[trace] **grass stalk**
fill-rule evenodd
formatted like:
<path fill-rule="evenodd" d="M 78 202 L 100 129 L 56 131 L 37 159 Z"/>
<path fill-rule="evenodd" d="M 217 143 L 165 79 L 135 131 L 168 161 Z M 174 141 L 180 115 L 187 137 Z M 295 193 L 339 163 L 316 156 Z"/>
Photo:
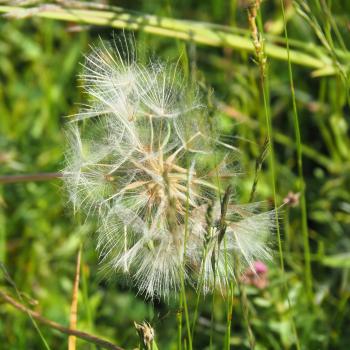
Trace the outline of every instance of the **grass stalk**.
<path fill-rule="evenodd" d="M 204 265 L 207 258 L 207 246 L 205 246 L 204 249 L 204 254 L 202 264 L 202 266 L 199 283 L 197 290 L 197 294 L 195 308 L 193 313 L 192 328 L 191 332 L 192 336 L 192 340 L 193 339 L 195 330 L 195 328 L 198 316 L 198 312 L 200 300 L 201 292 L 203 287 L 204 279 L 204 274 L 205 270 Z"/>
<path fill-rule="evenodd" d="M 229 293 L 227 297 L 228 298 L 227 303 L 227 313 L 226 332 L 226 349 L 229 350 L 230 350 L 231 346 L 230 347 L 231 333 L 232 322 L 233 306 L 234 289 L 234 285 L 233 281 L 231 281 L 229 291 Z"/>
<path fill-rule="evenodd" d="M 185 315 L 186 330 L 188 339 L 188 347 L 185 348 L 191 350 L 192 350 L 192 338 L 191 333 L 190 320 L 189 316 L 187 300 L 185 288 L 184 280 L 185 279 L 181 278 L 181 286 L 182 296 L 183 308 Z"/>
<path fill-rule="evenodd" d="M 71 329 L 75 330 L 77 325 L 78 309 L 78 303 L 79 283 L 80 279 L 81 263 L 82 245 L 80 245 L 77 256 L 76 265 L 76 269 L 73 287 L 72 299 L 70 311 L 70 325 L 69 323 L 70 329 Z M 68 337 L 68 350 L 76 350 L 76 337 L 72 335 Z"/>
<path fill-rule="evenodd" d="M 82 294 L 83 304 L 86 314 L 86 319 L 89 329 L 89 331 L 93 332 L 94 328 L 92 312 L 89 299 L 88 286 L 88 282 L 87 269 L 85 265 L 84 264 L 84 255 L 82 255 L 81 267 L 82 283 Z M 96 350 L 96 346 L 92 346 L 94 347 L 92 348 Z"/>
<path fill-rule="evenodd" d="M 212 295 L 211 304 L 211 321 L 209 345 L 209 349 L 212 350 L 213 348 L 213 342 L 214 330 L 215 314 L 214 312 L 215 308 L 215 304 L 216 286 L 216 273 L 214 273 L 214 287 Z"/>
<path fill-rule="evenodd" d="M 273 192 L 275 215 L 276 229 L 277 235 L 278 249 L 280 261 L 281 277 L 282 275 L 283 293 L 287 300 L 289 312 L 292 308 L 288 294 L 288 289 L 285 274 L 284 258 L 281 235 L 278 216 L 277 194 L 276 187 L 276 171 L 274 161 L 274 154 L 273 137 L 271 116 L 269 110 L 269 106 L 267 101 L 269 101 L 268 94 L 268 83 L 264 77 L 262 80 L 262 88 L 264 104 L 265 113 L 266 117 L 267 129 L 268 137 L 270 145 L 270 161 L 271 181 Z M 300 349 L 299 337 L 297 332 L 293 315 L 290 318 L 292 326 L 293 333 L 295 338 L 297 350 L 301 350 Z"/>
<path fill-rule="evenodd" d="M 229 281 L 228 276 L 227 278 L 228 288 L 227 292 L 226 309 L 226 328 L 225 337 L 224 348 L 228 350 L 230 350 L 231 329 L 232 320 L 233 306 L 233 297 L 234 285 L 232 280 L 229 284 Z M 227 256 L 226 249 L 226 237 L 224 241 L 225 247 L 225 266 L 226 264 L 226 254 Z M 226 272 L 227 277 L 229 272 Z"/>
<path fill-rule="evenodd" d="M 232 300 L 233 296 L 231 292 L 232 290 L 232 281 L 230 284 L 230 280 L 228 270 L 227 246 L 226 225 L 225 217 L 231 194 L 231 187 L 229 186 L 226 190 L 226 192 L 222 201 L 221 210 L 221 219 L 220 228 L 219 243 L 220 245 L 220 240 L 224 234 L 223 242 L 224 240 L 224 253 L 225 269 L 227 294 L 226 297 L 227 298 L 226 303 L 226 330 L 224 342 L 224 348 L 229 350 L 230 346 L 231 326 L 231 315 L 232 311 L 231 304 L 230 300 Z M 219 255 L 219 248 L 218 253 Z"/>
<path fill-rule="evenodd" d="M 180 291 L 179 296 L 179 309 L 176 316 L 177 318 L 178 333 L 177 336 L 177 348 L 178 350 L 182 350 L 182 331 L 183 313 L 182 309 L 183 307 L 182 294 Z"/>
<path fill-rule="evenodd" d="M 246 34 L 233 33 L 229 27 L 213 25 L 209 23 L 174 19 L 133 12 L 118 8 L 118 11 L 74 8 L 74 1 L 70 7 L 48 4 L 37 7 L 25 8 L 17 6 L 0 6 L 0 13 L 5 13 L 14 18 L 21 18 L 33 16 L 45 18 L 101 26 L 108 26 L 114 28 L 132 30 L 140 30 L 152 34 L 190 41 L 200 44 L 219 47 L 229 47 L 240 50 L 254 52 L 254 47 Z M 319 51 L 319 58 L 298 50 L 290 51 L 290 59 L 294 64 L 298 64 L 313 69 L 327 71 L 327 74 L 334 74 L 336 71 L 330 62 L 327 55 L 322 54 L 322 50 Z M 288 57 L 285 48 L 268 41 L 265 46 L 265 52 L 268 57 L 280 60 L 287 61 Z"/>
<path fill-rule="evenodd" d="M 192 336 L 191 327 L 188 309 L 187 299 L 184 280 L 184 271 L 185 269 L 184 262 L 186 254 L 186 250 L 188 234 L 189 207 L 189 178 L 190 174 L 188 170 L 187 175 L 187 183 L 186 200 L 186 204 L 185 227 L 185 234 L 184 241 L 183 254 L 182 261 L 183 265 L 181 269 L 180 284 L 181 282 L 181 297 L 182 295 L 181 304 L 182 304 L 185 315 L 185 319 L 187 335 L 188 339 L 188 350 L 192 350 Z"/>
<path fill-rule="evenodd" d="M 255 349 L 255 345 L 256 343 L 254 334 L 250 323 L 249 304 L 245 289 L 244 287 L 238 279 L 237 283 L 240 301 L 241 306 L 243 315 L 247 330 L 249 346 L 251 350 Z"/>
<path fill-rule="evenodd" d="M 292 66 L 291 61 L 289 58 L 289 46 L 287 25 L 286 21 L 284 4 L 282 0 L 280 0 L 284 25 L 284 29 L 288 59 L 288 70 L 292 100 L 293 110 L 293 119 L 297 149 L 297 159 L 299 183 L 302 229 L 304 250 L 305 268 L 305 276 L 306 288 L 309 302 L 313 303 L 312 276 L 311 263 L 307 219 L 306 196 L 305 191 L 306 187 L 303 175 L 302 152 L 302 148 L 300 128 L 298 112 L 296 101 Z"/>
<path fill-rule="evenodd" d="M 258 43 L 258 45 L 255 45 L 257 62 L 259 67 L 261 88 L 264 106 L 268 142 L 270 146 L 269 166 L 270 166 L 271 181 L 274 203 L 277 238 L 278 247 L 280 262 L 281 276 L 282 274 L 283 291 L 288 303 L 289 312 L 291 310 L 291 305 L 288 294 L 288 290 L 285 275 L 284 257 L 279 223 L 278 212 L 276 182 L 276 177 L 275 156 L 273 138 L 273 131 L 271 114 L 269 100 L 270 102 L 268 77 L 267 66 L 267 58 L 265 54 L 265 50 L 261 34 L 256 25 L 256 21 L 258 12 L 260 16 L 260 0 L 256 0 L 256 3 L 248 9 L 248 20 L 252 29 L 253 44 Z M 300 350 L 300 345 L 293 315 L 292 315 L 291 320 L 292 328 L 295 338 L 297 350 Z"/>

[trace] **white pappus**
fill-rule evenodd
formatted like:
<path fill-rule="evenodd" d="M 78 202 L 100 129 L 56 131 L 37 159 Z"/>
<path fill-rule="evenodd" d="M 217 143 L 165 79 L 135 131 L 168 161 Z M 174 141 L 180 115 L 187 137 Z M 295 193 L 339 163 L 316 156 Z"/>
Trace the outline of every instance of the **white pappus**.
<path fill-rule="evenodd" d="M 252 266 L 255 259 L 265 260 L 271 258 L 270 244 L 274 225 L 274 212 L 257 212 L 259 204 L 237 205 L 230 196 L 224 215 L 222 208 L 223 184 L 228 182 L 230 152 L 235 152 L 234 148 L 219 141 L 196 84 L 185 79 L 177 64 L 153 62 L 142 64 L 137 59 L 134 40 L 122 34 L 110 45 L 103 42 L 88 55 L 81 79 L 90 102 L 77 114 L 72 116 L 67 131 L 66 165 L 63 171 L 65 186 L 75 209 L 98 217 L 97 247 L 106 270 L 118 271 L 127 275 L 141 293 L 150 298 L 167 298 L 177 293 L 181 285 L 181 279 L 206 293 L 216 288 L 223 290 L 234 279 L 243 266 Z M 210 157 L 219 149 L 216 165 L 209 169 L 199 163 L 201 158 Z M 220 184 L 221 169 L 225 169 L 225 180 Z"/>

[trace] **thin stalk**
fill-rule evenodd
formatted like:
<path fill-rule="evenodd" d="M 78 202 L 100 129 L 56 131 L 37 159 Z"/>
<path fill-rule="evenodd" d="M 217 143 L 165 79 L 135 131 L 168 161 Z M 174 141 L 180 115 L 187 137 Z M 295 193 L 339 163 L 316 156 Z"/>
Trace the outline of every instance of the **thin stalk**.
<path fill-rule="evenodd" d="M 211 325 L 210 334 L 209 349 L 212 350 L 213 343 L 214 325 L 214 317 L 215 319 L 214 310 L 215 303 L 216 281 L 216 272 L 215 265 L 214 263 L 213 270 L 214 276 L 213 295 L 212 293 L 211 308 L 212 311 L 211 316 Z M 214 152 L 215 166 L 215 177 L 216 179 L 218 192 L 218 196 L 221 203 L 222 198 L 221 197 L 221 185 L 220 178 L 218 170 L 218 163 L 217 154 L 218 153 Z M 210 129 L 213 133 L 213 103 L 211 94 L 208 91 L 208 96 L 209 118 L 209 123 Z M 212 253 L 215 254 L 215 248 Z M 214 142 L 212 142 L 213 147 L 214 149 Z M 218 252 L 219 254 L 219 250 L 218 248 Z"/>
<path fill-rule="evenodd" d="M 263 97 L 265 118 L 267 127 L 268 140 L 271 146 L 270 159 L 269 157 L 273 192 L 275 211 L 275 217 L 277 233 L 277 237 L 280 260 L 280 264 L 283 281 L 283 290 L 288 302 L 289 310 L 291 310 L 291 305 L 289 300 L 287 287 L 285 279 L 284 259 L 283 254 L 278 216 L 276 185 L 276 173 L 274 159 L 273 135 L 272 128 L 271 114 L 269 102 L 270 99 L 269 94 L 269 87 L 267 78 L 267 56 L 266 58 L 264 43 L 261 34 L 258 29 L 256 23 L 260 5 L 260 0 L 257 0 L 248 10 L 248 19 L 252 34 L 252 38 L 256 52 L 256 56 L 260 72 L 261 89 Z M 296 341 L 297 348 L 300 349 L 299 341 L 293 317 L 291 319 L 293 331 Z M 262 22 L 260 18 L 259 24 L 262 29 Z"/>
<path fill-rule="evenodd" d="M 240 301 L 244 319 L 246 325 L 248 336 L 249 346 L 251 350 L 255 350 L 255 339 L 254 334 L 252 328 L 250 324 L 249 305 L 248 299 L 245 290 L 244 286 L 242 286 L 240 281 L 237 278 L 237 283 Z M 236 266 L 238 262 L 236 258 Z"/>
<path fill-rule="evenodd" d="M 190 175 L 188 170 L 187 175 L 187 183 L 186 200 L 186 204 L 185 227 L 185 232 L 183 252 L 182 262 L 183 266 L 182 265 L 180 280 L 181 278 L 181 288 L 183 308 L 185 313 L 185 320 L 188 339 L 188 350 L 192 350 L 192 336 L 189 315 L 188 310 L 187 299 L 184 281 L 184 273 L 185 265 L 184 263 L 186 255 L 186 248 L 188 235 L 188 231 L 189 209 L 189 177 Z"/>
<path fill-rule="evenodd" d="M 228 270 L 227 263 L 227 244 L 226 235 L 224 239 L 225 262 L 225 272 L 227 280 L 227 285 L 228 291 L 227 289 L 226 314 L 226 327 L 225 340 L 224 347 L 228 350 L 230 350 L 231 327 L 233 304 L 232 300 L 233 298 L 233 281 L 229 282 Z"/>
<path fill-rule="evenodd" d="M 214 270 L 214 286 L 211 303 L 211 308 L 212 312 L 211 313 L 211 325 L 210 332 L 209 349 L 212 350 L 213 348 L 213 343 L 214 325 L 215 316 L 214 313 L 215 300 L 216 282 L 216 274 Z"/>
<path fill-rule="evenodd" d="M 267 135 L 270 146 L 270 154 L 269 161 L 271 177 L 271 183 L 273 192 L 277 238 L 281 272 L 283 283 L 283 290 L 288 303 L 289 310 L 291 310 L 291 306 L 288 294 L 287 283 L 286 284 L 285 274 L 284 257 L 279 223 L 278 214 L 276 182 L 275 154 L 274 150 L 272 121 L 269 100 L 270 102 L 269 89 L 269 85 L 267 77 L 267 59 L 264 53 L 264 49 L 263 40 L 260 32 L 256 28 L 256 33 L 252 32 L 253 39 L 258 40 L 261 45 L 256 47 L 256 55 L 258 62 L 260 73 L 260 78 L 261 88 L 264 106 L 264 110 L 267 130 Z M 259 10 L 260 0 L 256 0 L 258 4 L 254 7 L 255 16 L 248 16 L 251 26 L 256 27 L 256 17 Z M 300 350 L 299 340 L 293 316 L 291 318 L 292 327 L 296 342 L 297 349 Z M 254 34 L 258 35 L 254 39 Z"/>
<path fill-rule="evenodd" d="M 192 325 L 192 329 L 191 334 L 192 334 L 192 338 L 193 340 L 195 330 L 195 326 L 197 321 L 199 304 L 200 300 L 201 292 L 203 286 L 204 280 L 204 274 L 205 270 L 204 265 L 207 258 L 207 246 L 205 246 L 204 249 L 204 254 L 202 262 L 203 266 L 200 276 L 199 284 L 197 290 L 197 295 L 195 307 L 193 315 Z"/>
<path fill-rule="evenodd" d="M 218 260 L 219 262 L 220 245 L 223 238 L 224 242 L 224 255 L 225 271 L 227 287 L 226 316 L 227 316 L 226 321 L 226 331 L 225 336 L 224 347 L 229 350 L 230 344 L 230 335 L 231 331 L 230 328 L 231 324 L 230 317 L 231 316 L 230 311 L 231 310 L 230 303 L 230 299 L 231 283 L 229 283 L 228 265 L 227 250 L 226 222 L 226 218 L 227 210 L 230 200 L 231 192 L 231 186 L 228 186 L 225 192 L 221 205 L 220 230 L 218 240 Z"/>
<path fill-rule="evenodd" d="M 179 296 L 179 312 L 178 310 L 177 315 L 178 333 L 178 339 L 177 337 L 178 345 L 178 350 L 182 350 L 182 318 L 183 320 L 182 313 L 183 302 L 182 299 L 182 294 L 180 291 Z"/>
<path fill-rule="evenodd" d="M 254 198 L 256 191 L 259 178 L 259 175 L 261 171 L 262 165 L 267 155 L 268 151 L 269 144 L 268 139 L 265 139 L 262 150 L 261 151 L 257 159 L 256 160 L 254 178 L 252 188 L 250 193 L 249 202 L 250 204 L 254 199 Z"/>
<path fill-rule="evenodd" d="M 225 235 L 227 226 L 226 223 L 226 216 L 231 194 L 232 190 L 231 185 L 229 185 L 226 190 L 221 203 L 221 213 L 220 220 L 218 226 L 219 226 L 219 230 L 217 238 L 217 241 L 215 241 L 215 245 L 211 259 L 212 267 L 214 275 L 214 287 L 212 299 L 212 308 L 211 321 L 210 344 L 210 349 L 212 349 L 213 343 L 214 321 L 214 313 L 215 297 L 216 283 L 217 271 L 216 267 L 219 262 L 220 246 L 223 239 L 227 239 Z M 225 253 L 225 268 L 226 270 L 225 273 L 227 277 L 227 268 L 226 251 L 224 247 Z M 217 244 L 217 258 L 215 255 L 215 247 Z"/>
<path fill-rule="evenodd" d="M 336 19 L 335 21 L 332 15 L 331 10 L 328 6 L 326 1 L 325 0 L 321 0 L 321 5 L 318 0 L 317 3 L 321 8 L 325 14 L 327 21 L 329 21 L 331 28 L 333 28 L 333 30 L 340 45 L 343 52 L 347 52 L 348 51 L 337 24 Z M 335 47 L 334 50 L 336 50 Z"/>
<path fill-rule="evenodd" d="M 344 66 L 340 63 L 334 46 L 332 37 L 330 32 L 328 29 L 325 34 L 322 27 L 319 24 L 316 17 L 315 17 L 307 3 L 304 1 L 297 0 L 296 3 L 297 11 L 301 17 L 305 19 L 314 30 L 315 33 L 327 51 L 329 55 L 333 62 L 333 66 L 336 70 L 335 73 L 341 76 L 344 86 L 346 86 L 347 76 L 346 70 L 345 70 Z M 288 50 L 287 52 L 287 63 L 288 61 Z M 324 27 L 329 28 L 327 25 Z"/>
<path fill-rule="evenodd" d="M 192 350 L 192 339 L 191 332 L 189 315 L 188 311 L 187 298 L 185 293 L 185 289 L 184 280 L 185 279 L 181 278 L 181 285 L 183 300 L 183 307 L 185 314 L 186 329 L 188 338 L 188 349 L 191 350 Z"/>
<path fill-rule="evenodd" d="M 25 306 L 14 299 L 6 293 L 4 291 L 0 291 L 0 298 L 5 302 L 16 308 L 16 309 L 20 311 L 28 314 L 33 319 L 43 324 L 64 334 L 75 336 L 88 342 L 93 343 L 102 348 L 112 350 L 124 350 L 124 349 L 106 340 L 100 338 L 94 335 L 81 331 L 68 328 L 58 323 L 43 317 L 42 315 L 37 312 L 31 310 Z"/>
<path fill-rule="evenodd" d="M 253 332 L 249 322 L 249 308 L 248 299 L 246 295 L 244 286 L 241 286 L 239 278 L 237 282 L 239 294 L 241 304 L 245 321 L 248 332 L 250 347 L 253 348 L 255 347 L 255 340 Z M 266 138 L 263 145 L 262 149 L 259 155 L 256 160 L 254 178 L 250 195 L 249 199 L 249 203 L 253 202 L 259 178 L 259 175 L 261 171 L 262 165 L 267 155 L 269 147 L 269 142 L 268 138 Z M 238 271 L 236 264 L 238 264 L 238 260 L 235 265 L 236 270 Z M 233 289 L 232 291 L 232 298 L 233 296 Z M 235 274 L 238 276 L 238 273 Z M 233 301 L 232 306 L 233 308 Z M 228 347 L 229 350 L 229 344 Z"/>
<path fill-rule="evenodd" d="M 93 323 L 93 319 L 89 300 L 88 289 L 88 283 L 86 269 L 84 265 L 84 255 L 82 255 L 81 269 L 82 281 L 82 293 L 83 303 L 86 314 L 86 319 L 89 331 L 94 331 Z M 94 350 L 95 349 L 97 347 L 93 346 Z"/>
<path fill-rule="evenodd" d="M 26 313 L 38 334 L 46 350 L 51 350 L 51 348 L 46 340 L 37 323 L 35 320 L 36 319 L 34 315 L 30 312 L 30 310 L 24 307 L 22 311 Z M 14 289 L 19 299 L 23 302 L 22 294 L 19 291 L 15 282 L 11 277 L 8 272 L 4 264 L 0 262 L 0 268 L 2 271 L 6 280 Z M 9 296 L 4 292 L 0 291 L 0 297 L 14 306 L 16 306 L 16 301 Z M 17 303 L 21 306 L 22 304 Z"/>
<path fill-rule="evenodd" d="M 7 247 L 6 243 L 7 239 L 6 234 L 6 228 L 7 230 L 6 221 L 7 217 L 5 214 L 4 206 L 2 204 L 0 207 L 0 261 L 4 264 L 6 264 L 7 256 Z M 0 187 L 0 198 L 3 198 L 3 188 Z"/>
<path fill-rule="evenodd" d="M 228 297 L 228 306 L 229 304 L 227 319 L 227 328 L 226 332 L 227 336 L 227 350 L 230 350 L 231 330 L 232 322 L 233 306 L 234 288 L 234 283 L 235 282 L 231 281 L 230 286 L 230 293 Z"/>
<path fill-rule="evenodd" d="M 178 329 L 178 349 L 182 349 L 182 330 L 183 314 L 184 298 L 186 298 L 184 284 L 184 276 L 185 262 L 184 264 L 186 253 L 186 247 L 188 231 L 188 222 L 189 200 L 189 172 L 187 172 L 187 180 L 186 203 L 185 227 L 185 234 L 183 252 L 182 262 L 181 279 L 181 289 L 179 297 L 179 311 L 177 315 Z M 187 79 L 188 77 L 188 71 L 185 65 L 184 70 Z M 184 57 L 187 58 L 187 53 L 185 50 Z M 179 63 L 180 59 L 179 57 L 177 64 Z M 168 9 L 170 12 L 170 5 Z M 191 332 L 191 339 L 193 338 Z M 177 42 L 179 48 L 179 44 L 177 40 Z M 187 317 L 186 319 L 186 325 L 187 323 Z M 181 52 L 180 57 L 182 57 Z M 186 307 L 187 309 L 187 302 Z"/>
<path fill-rule="evenodd" d="M 226 317 L 227 315 L 226 322 L 226 330 L 224 344 L 224 348 L 228 349 L 227 348 L 227 344 L 229 343 L 228 339 L 229 335 L 228 325 L 229 321 L 229 308 L 230 310 L 229 303 L 229 293 L 228 291 L 226 306 Z M 225 269 L 225 273 L 227 281 L 228 284 L 228 274 L 227 255 L 227 239 L 225 234 L 224 241 L 224 255 Z"/>
<path fill-rule="evenodd" d="M 78 302 L 79 284 L 80 278 L 81 264 L 82 246 L 81 243 L 78 251 L 76 265 L 76 269 L 73 287 L 72 299 L 70 311 L 70 322 L 69 327 L 74 330 L 76 329 L 78 314 Z M 68 350 L 76 350 L 76 337 L 74 336 L 69 336 L 68 339 Z"/>
<path fill-rule="evenodd" d="M 305 277 L 306 287 L 308 298 L 310 303 L 313 303 L 312 276 L 311 263 L 307 219 L 306 196 L 305 192 L 306 188 L 304 179 L 303 175 L 302 154 L 302 148 L 301 137 L 298 113 L 296 102 L 293 74 L 292 66 L 291 62 L 289 58 L 289 46 L 287 25 L 286 22 L 284 4 L 282 0 L 281 1 L 281 7 L 284 25 L 284 31 L 286 40 L 288 60 L 288 70 L 292 100 L 293 110 L 293 119 L 297 149 L 297 158 L 299 182 L 300 201 L 301 209 L 301 213 L 302 229 L 304 250 L 305 266 Z"/>
<path fill-rule="evenodd" d="M 41 173 L 33 174 L 13 175 L 6 175 L 0 176 L 0 184 L 9 184 L 21 182 L 30 182 L 45 181 L 62 177 L 63 176 L 61 173 L 57 172 L 53 172 L 51 173 Z"/>
<path fill-rule="evenodd" d="M 281 236 L 278 215 L 277 197 L 276 186 L 276 172 L 274 162 L 274 147 L 272 141 L 273 137 L 272 130 L 272 125 L 271 118 L 269 110 L 268 102 L 268 83 L 263 79 L 262 83 L 262 87 L 267 127 L 268 134 L 268 138 L 271 146 L 270 151 L 270 160 L 271 180 L 273 192 L 275 215 L 276 228 L 277 236 L 278 248 L 280 260 L 281 276 L 282 274 L 283 291 L 288 303 L 288 308 L 290 312 L 292 308 L 288 294 L 288 290 L 287 283 L 285 278 L 285 274 L 284 257 Z M 300 350 L 300 346 L 298 334 L 297 332 L 293 315 L 292 314 L 291 319 L 292 328 L 296 343 L 297 350 Z"/>

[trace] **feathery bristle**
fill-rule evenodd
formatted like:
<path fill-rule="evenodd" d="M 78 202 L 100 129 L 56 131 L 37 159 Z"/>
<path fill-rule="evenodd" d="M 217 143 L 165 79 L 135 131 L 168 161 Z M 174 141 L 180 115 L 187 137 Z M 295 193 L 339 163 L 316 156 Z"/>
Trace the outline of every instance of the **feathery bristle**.
<path fill-rule="evenodd" d="M 63 173 L 70 199 L 76 210 L 82 209 L 89 215 L 96 214 L 99 220 L 97 244 L 101 260 L 109 269 L 127 274 L 144 296 L 152 298 L 167 298 L 180 288 L 181 278 L 208 292 L 216 288 L 224 290 L 238 272 L 235 263 L 236 259 L 240 260 L 242 266 L 253 266 L 254 259 L 267 259 L 272 256 L 268 244 L 273 227 L 270 212 L 260 214 L 255 212 L 256 206 L 240 206 L 228 201 L 227 212 L 222 218 L 220 177 L 227 182 L 235 173 L 236 148 L 219 140 L 207 117 L 205 108 L 195 83 L 187 83 L 177 65 L 154 63 L 143 65 L 138 62 L 133 39 L 128 39 L 125 35 L 117 38 L 114 47 L 101 42 L 101 49 L 94 48 L 86 59 L 85 70 L 81 77 L 90 101 L 77 115 L 73 116 L 67 133 L 68 147 L 66 154 L 66 166 Z M 208 169 L 196 161 L 217 151 L 220 147 L 215 165 Z M 81 119 L 85 121 L 80 128 Z"/>

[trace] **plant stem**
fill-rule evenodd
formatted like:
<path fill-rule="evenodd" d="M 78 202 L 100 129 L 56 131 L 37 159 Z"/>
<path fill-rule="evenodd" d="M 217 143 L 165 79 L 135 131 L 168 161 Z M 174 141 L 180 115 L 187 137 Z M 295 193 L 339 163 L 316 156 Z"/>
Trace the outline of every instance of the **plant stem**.
<path fill-rule="evenodd" d="M 74 8 L 74 1 L 72 7 L 49 4 L 37 7 L 27 8 L 12 6 L 0 6 L 0 12 L 7 13 L 10 17 L 21 18 L 31 16 L 35 16 L 44 18 L 102 26 L 106 26 L 131 30 L 140 30 L 152 34 L 168 37 L 191 41 L 200 44 L 222 47 L 229 47 L 250 52 L 254 52 L 254 47 L 249 39 L 245 34 L 233 33 L 229 27 L 213 25 L 209 23 L 173 19 L 132 12 L 121 8 L 115 9 L 112 11 Z M 334 74 L 337 70 L 330 64 L 327 55 L 322 55 L 322 59 L 300 51 L 294 50 L 290 52 L 290 58 L 293 63 L 314 69 L 321 70 L 327 70 L 327 74 Z M 288 57 L 285 48 L 271 43 L 265 43 L 265 49 L 266 55 L 271 58 L 287 61 Z"/>
<path fill-rule="evenodd" d="M 182 298 L 182 294 L 180 291 L 179 300 L 179 310 L 177 313 L 178 334 L 178 350 L 181 350 L 182 348 L 182 309 L 183 305 Z"/>
<path fill-rule="evenodd" d="M 283 250 L 280 229 L 278 215 L 277 195 L 276 186 L 276 179 L 275 156 L 273 138 L 273 132 L 271 114 L 269 100 L 270 102 L 269 89 L 269 85 L 267 77 L 267 59 L 264 53 L 263 39 L 260 32 L 257 31 L 256 33 L 252 32 L 253 37 L 253 41 L 258 40 L 261 46 L 256 46 L 256 54 L 260 71 L 260 75 L 261 89 L 263 98 L 268 141 L 270 145 L 270 155 L 269 159 L 274 203 L 278 248 L 279 252 L 281 273 L 283 282 L 283 292 L 287 300 L 289 310 L 291 310 L 291 303 L 288 294 L 287 283 L 285 277 L 285 271 Z M 257 14 L 260 9 L 260 0 L 256 0 L 256 5 L 253 9 L 253 16 L 248 17 L 250 21 L 255 22 Z M 295 338 L 297 349 L 299 350 L 300 346 L 293 315 L 292 314 L 291 321 L 292 327 Z M 254 26 L 253 22 L 250 26 Z M 257 35 L 256 39 L 253 35 Z M 251 8 L 247 10 L 250 12 Z"/>
<path fill-rule="evenodd" d="M 54 172 L 50 173 L 41 173 L 33 174 L 13 175 L 6 175 L 0 176 L 0 184 L 8 184 L 22 182 L 28 182 L 45 181 L 62 177 L 62 174 L 58 172 Z"/>
<path fill-rule="evenodd" d="M 249 346 L 251 350 L 255 350 L 255 339 L 254 334 L 252 328 L 250 324 L 249 305 L 247 296 L 244 287 L 239 280 L 237 280 L 237 284 L 239 293 L 240 300 L 243 314 L 244 320 L 246 324 L 248 336 Z"/>
<path fill-rule="evenodd" d="M 185 313 L 185 317 L 186 327 L 188 339 L 188 349 L 191 350 L 192 350 L 192 339 L 190 326 L 190 322 L 188 310 L 187 300 L 185 290 L 184 280 L 185 279 L 181 278 L 181 286 L 183 298 L 183 308 Z"/>
<path fill-rule="evenodd" d="M 38 325 L 33 316 L 29 311 L 29 309 L 26 309 L 22 311 L 26 313 L 31 321 L 40 338 L 41 339 L 46 350 L 51 350 L 51 348 L 48 343 L 41 331 Z M 5 279 L 14 289 L 18 297 L 22 302 L 23 300 L 22 295 L 18 289 L 16 284 L 12 279 L 7 270 L 5 266 L 1 261 L 0 263 L 0 268 L 2 271 L 4 275 Z M 1 296 L 6 299 L 6 295 L 5 293 L 0 291 L 0 298 Z M 10 296 L 9 298 L 13 300 Z"/>
<path fill-rule="evenodd" d="M 213 348 L 213 344 L 214 326 L 215 317 L 214 313 L 215 305 L 215 300 L 216 282 L 216 273 L 214 273 L 214 287 L 212 296 L 211 309 L 211 323 L 210 334 L 209 349 L 212 350 Z"/>
<path fill-rule="evenodd" d="M 73 291 L 71 307 L 70 312 L 70 329 L 71 329 L 75 330 L 76 328 L 78 312 L 78 302 L 79 284 L 80 278 L 81 262 L 82 246 L 80 245 L 77 256 L 76 266 L 76 270 L 73 287 Z M 76 337 L 74 336 L 69 336 L 68 341 L 68 350 L 76 350 Z"/>
<path fill-rule="evenodd" d="M 309 242 L 307 219 L 306 198 L 305 192 L 306 188 L 304 179 L 303 175 L 302 154 L 302 148 L 301 137 L 298 113 L 296 102 L 293 74 L 291 61 L 289 57 L 290 50 L 289 46 L 287 26 L 285 15 L 284 2 L 281 0 L 281 6 L 283 18 L 284 26 L 284 31 L 286 40 L 286 44 L 288 59 L 288 69 L 293 109 L 293 121 L 295 130 L 295 134 L 297 149 L 297 158 L 299 182 L 300 201 L 301 209 L 301 216 L 305 263 L 305 277 L 307 294 L 309 299 L 309 302 L 313 303 L 312 279 L 311 262 Z"/>
<path fill-rule="evenodd" d="M 189 207 L 189 177 L 190 175 L 188 170 L 187 175 L 187 183 L 186 200 L 186 204 L 185 227 L 185 233 L 183 251 L 182 261 L 182 265 L 180 277 L 181 283 L 181 294 L 182 298 L 181 303 L 183 307 L 185 314 L 185 320 L 188 339 L 188 346 L 189 350 L 192 350 L 192 336 L 189 315 L 188 310 L 187 299 L 184 280 L 185 261 L 186 255 L 186 249 L 187 243 L 188 233 Z"/>
<path fill-rule="evenodd" d="M 204 279 L 205 268 L 205 264 L 207 257 L 207 246 L 205 246 L 204 249 L 204 253 L 202 263 L 202 267 L 201 271 L 200 278 L 197 290 L 197 295 L 195 307 L 193 315 L 192 326 L 191 334 L 193 340 L 195 330 L 195 326 L 197 321 L 199 304 L 200 300 L 201 292 L 203 287 Z"/>
<path fill-rule="evenodd" d="M 62 333 L 75 336 L 79 338 L 83 339 L 88 342 L 93 343 L 105 349 L 114 350 L 124 350 L 124 349 L 106 340 L 100 338 L 94 335 L 81 331 L 72 329 L 65 327 L 58 323 L 45 318 L 37 312 L 31 310 L 26 307 L 22 304 L 13 299 L 13 298 L 4 292 L 0 290 L 0 297 L 7 303 L 11 305 L 17 309 L 22 312 L 27 313 L 34 319 L 43 324 L 49 327 L 57 330 Z"/>

